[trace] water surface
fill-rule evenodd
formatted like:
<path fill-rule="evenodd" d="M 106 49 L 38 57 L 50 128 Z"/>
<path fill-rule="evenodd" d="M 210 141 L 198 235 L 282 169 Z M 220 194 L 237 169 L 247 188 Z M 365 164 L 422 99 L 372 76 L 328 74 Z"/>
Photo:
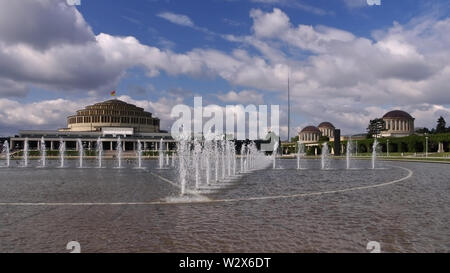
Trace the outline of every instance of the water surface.
<path fill-rule="evenodd" d="M 342 160 L 331 160 L 330 170 L 320 170 L 320 160 L 303 160 L 302 165 L 303 170 L 296 170 L 297 160 L 278 160 L 278 169 L 265 169 L 248 174 L 206 196 L 212 200 L 227 200 L 231 202 L 221 202 L 182 204 L 154 204 L 179 195 L 179 188 L 151 174 L 153 173 L 177 183 L 177 175 L 175 170 L 157 170 L 157 161 L 144 161 L 145 169 L 134 169 L 135 163 L 124 161 L 124 169 L 115 169 L 113 161 L 105 161 L 107 168 L 95 169 L 96 161 L 88 161 L 85 169 L 76 168 L 78 161 L 69 159 L 67 168 L 60 169 L 58 161 L 49 161 L 49 168 L 37 168 L 38 162 L 33 160 L 30 168 L 0 168 L 0 203 L 92 203 L 143 202 L 149 205 L 57 206 L 0 206 L 0 252 L 68 252 L 65 248 L 68 241 L 79 241 L 83 252 L 367 252 L 366 246 L 369 241 L 381 242 L 381 250 L 385 252 L 450 252 L 450 165 L 441 164 L 394 162 L 382 162 L 377 164 L 377 169 L 372 170 L 370 161 L 352 161 L 352 170 L 345 170 L 346 163 Z M 336 193 L 291 198 L 288 196 L 303 193 L 315 193 L 381 184 L 407 176 L 410 172 L 397 166 L 413 171 L 412 177 L 398 183 L 381 187 Z M 281 196 L 277 198 L 259 200 L 245 200 L 252 197 Z"/>

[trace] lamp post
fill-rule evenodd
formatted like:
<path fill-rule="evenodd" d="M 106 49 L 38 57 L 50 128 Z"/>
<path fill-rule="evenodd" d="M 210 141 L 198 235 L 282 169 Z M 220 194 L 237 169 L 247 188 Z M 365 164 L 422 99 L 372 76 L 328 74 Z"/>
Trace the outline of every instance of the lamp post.
<path fill-rule="evenodd" d="M 426 138 L 426 145 L 425 149 L 426 153 L 426 157 L 428 157 L 428 136 L 424 137 Z"/>

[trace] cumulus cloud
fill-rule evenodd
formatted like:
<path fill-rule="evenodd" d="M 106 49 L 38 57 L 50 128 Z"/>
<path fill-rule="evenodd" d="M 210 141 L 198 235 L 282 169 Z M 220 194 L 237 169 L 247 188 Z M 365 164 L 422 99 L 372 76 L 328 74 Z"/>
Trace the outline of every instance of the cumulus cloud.
<path fill-rule="evenodd" d="M 170 128 L 174 120 L 170 116 L 171 111 L 173 107 L 179 104 L 183 104 L 183 99 L 179 97 L 163 97 L 158 99 L 154 101 L 150 100 L 136 100 L 128 96 L 119 96 L 118 99 L 122 100 L 129 103 L 134 104 L 152 113 L 154 117 L 158 117 L 160 120 L 160 127 L 162 130 L 166 130 L 170 131 Z"/>
<path fill-rule="evenodd" d="M 53 130 L 57 128 L 63 128 L 67 126 L 66 118 L 71 115 L 75 114 L 77 110 L 83 109 L 87 106 L 103 100 L 98 97 L 89 97 L 76 100 L 61 99 L 41 100 L 43 101 L 28 103 L 23 103 L 17 100 L 0 98 L 0 135 L 7 135 L 16 134 L 18 130 L 25 129 L 44 129 Z M 161 98 L 153 101 L 149 100 L 135 100 L 128 96 L 119 96 L 118 99 L 131 103 L 143 108 L 147 111 L 151 112 L 154 116 L 161 119 L 161 129 L 165 130 L 169 129 L 173 121 L 170 117 L 170 112 L 173 106 L 183 103 L 182 99 L 173 97 Z"/>
<path fill-rule="evenodd" d="M 16 134 L 19 129 L 52 129 L 64 127 L 66 126 L 66 117 L 75 113 L 75 111 L 84 107 L 90 100 L 84 100 L 75 101 L 63 99 L 47 100 L 31 103 L 22 103 L 16 100 L 0 98 L 0 135 Z"/>
<path fill-rule="evenodd" d="M 263 94 L 253 90 L 245 90 L 238 92 L 232 90 L 227 93 L 217 95 L 217 96 L 222 102 L 229 103 L 251 104 L 257 105 L 262 104 L 263 104 L 264 101 Z"/>
<path fill-rule="evenodd" d="M 95 40 L 94 34 L 79 12 L 73 7 L 68 6 L 65 1 L 45 0 L 26 0 L 16 1 L 0 0 L 0 31 L 1 43 L 8 45 L 13 45 L 20 44 L 29 46 L 35 49 L 43 51 L 51 47 L 67 43 L 80 45 Z"/>
<path fill-rule="evenodd" d="M 95 94 L 95 90 L 114 88 L 129 68 L 142 67 L 149 77 L 156 77 L 162 72 L 172 75 L 219 77 L 244 90 L 256 89 L 271 93 L 271 97 L 284 97 L 286 90 L 287 74 L 291 74 L 291 91 L 295 114 L 306 120 L 326 119 L 354 131 L 363 131 L 369 119 L 380 115 L 391 107 L 410 109 L 418 105 L 429 105 L 429 109 L 437 109 L 431 113 L 448 113 L 450 98 L 448 91 L 450 72 L 450 51 L 449 46 L 450 18 L 440 19 L 424 17 L 404 25 L 394 23 L 389 29 L 375 30 L 371 38 L 359 37 L 348 31 L 325 26 L 294 25 L 287 14 L 276 8 L 268 12 L 257 9 L 249 11 L 253 22 L 251 35 L 240 37 L 231 35 L 221 36 L 240 45 L 236 49 L 225 52 L 211 48 L 205 49 L 196 48 L 182 53 L 143 44 L 134 37 L 121 37 L 102 33 L 95 35 L 76 8 L 70 7 L 58 0 L 12 1 L 0 0 L 3 7 L 0 11 L 0 97 L 25 96 L 30 85 L 55 90 L 81 90 Z M 179 25 L 201 29 L 187 16 L 167 12 L 158 15 L 163 18 Z M 164 105 L 171 105 L 168 101 L 161 100 L 145 106 L 162 115 L 168 113 Z M 232 91 L 218 96 L 222 101 L 233 100 L 242 96 L 241 92 Z M 259 101 L 265 97 L 247 91 L 246 97 Z M 240 44 L 251 45 L 258 53 L 250 53 Z M 7 99 L 3 103 L 19 106 L 17 101 Z M 38 114 L 32 124 L 41 124 Z M 27 22 L 18 21 L 17 11 Z M 9 120 L 13 117 L 3 111 L 3 115 Z M 420 116 L 421 111 L 412 113 Z M 39 32 L 42 36 L 34 37 Z"/>
<path fill-rule="evenodd" d="M 306 61 L 285 61 L 291 71 L 291 84 L 294 103 L 297 107 L 295 114 L 311 120 L 311 122 L 332 119 L 342 127 L 354 132 L 364 130 L 369 119 L 380 116 L 394 105 L 405 110 L 409 110 L 422 103 L 433 105 L 433 109 L 449 109 L 450 99 L 448 95 L 448 79 L 450 52 L 448 46 L 450 42 L 445 34 L 450 26 L 450 19 L 438 20 L 426 17 L 419 21 L 406 25 L 394 23 L 392 27 L 384 31 L 375 31 L 373 39 L 357 37 L 347 31 L 321 26 L 292 25 L 287 15 L 277 8 L 270 12 L 264 12 L 260 10 L 253 10 L 250 16 L 254 19 L 253 28 L 254 34 L 250 37 L 231 37 L 236 42 L 242 42 L 254 46 L 269 62 L 268 67 L 281 66 L 272 55 L 277 50 L 272 50 L 269 55 L 267 50 L 261 50 L 251 39 L 255 39 L 276 48 L 275 42 L 279 41 L 310 54 Z M 283 73 L 279 73 L 278 90 L 283 90 Z M 432 120 L 438 112 L 433 112 Z M 279 61 L 285 57 L 280 56 Z"/>
<path fill-rule="evenodd" d="M 281 33 L 286 31 L 290 26 L 289 17 L 283 12 L 279 9 L 275 8 L 272 13 L 266 13 L 258 9 L 254 9 L 250 11 L 250 16 L 254 21 L 253 28 L 252 26 L 254 32 L 256 36 L 261 37 L 272 37 L 277 36 Z"/>
<path fill-rule="evenodd" d="M 16 82 L 9 79 L 0 78 L 0 97 L 25 97 L 28 93 L 29 89 L 26 84 L 24 84 L 20 82 Z"/>

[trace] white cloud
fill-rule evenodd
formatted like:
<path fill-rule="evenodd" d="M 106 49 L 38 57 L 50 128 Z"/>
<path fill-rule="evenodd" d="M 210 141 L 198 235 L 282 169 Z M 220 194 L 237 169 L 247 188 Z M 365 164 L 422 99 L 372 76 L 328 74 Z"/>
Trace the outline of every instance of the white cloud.
<path fill-rule="evenodd" d="M 322 15 L 320 16 L 326 15 L 333 14 L 333 12 L 322 9 L 308 4 L 303 1 L 295 0 L 251 0 L 251 2 L 269 5 L 276 5 L 284 7 L 294 8 L 308 12 L 317 15 Z"/>
<path fill-rule="evenodd" d="M 200 31 L 210 36 L 217 36 L 217 34 L 211 31 L 206 28 L 197 26 L 191 19 L 191 18 L 186 15 L 173 13 L 171 12 L 165 12 L 157 14 L 157 16 L 166 20 L 174 24 L 180 25 L 182 26 L 189 27 L 198 31 Z"/>
<path fill-rule="evenodd" d="M 68 6 L 65 1 L 51 0 L 22 0 L 18 1 L 0 0 L 0 37 L 2 37 L 0 43 L 8 45 L 15 45 L 19 44 L 31 46 L 32 48 L 43 51 L 51 47 L 69 43 L 78 45 L 95 40 L 94 35 L 91 29 L 85 21 L 80 13 L 73 7 Z"/>
<path fill-rule="evenodd" d="M 47 100 L 31 103 L 21 103 L 15 100 L 7 99 L 0 99 L 0 135 L 16 134 L 18 129 L 52 129 L 65 127 L 66 123 L 66 117 L 75 113 L 75 111 L 84 107 L 91 100 L 87 99 L 76 101 L 63 99 Z"/>
<path fill-rule="evenodd" d="M 169 22 L 183 26 L 194 27 L 195 25 L 191 19 L 187 16 L 186 15 L 178 14 L 170 12 L 162 12 L 164 13 L 159 13 L 157 16 L 169 21 Z"/>
<path fill-rule="evenodd" d="M 277 36 L 282 33 L 289 29 L 290 25 L 289 19 L 287 15 L 279 9 L 275 8 L 272 13 L 265 13 L 258 9 L 253 9 L 250 13 L 250 17 L 254 20 L 253 29 L 256 36 L 261 37 L 267 37 L 271 38 L 272 37 Z"/>
<path fill-rule="evenodd" d="M 358 8 L 368 6 L 367 1 L 368 0 L 343 0 L 344 3 L 347 7 L 352 8 Z"/>
<path fill-rule="evenodd" d="M 395 24 L 387 29 L 374 31 L 372 38 L 358 37 L 348 31 L 324 26 L 293 25 L 289 17 L 279 9 L 274 9 L 270 12 L 251 10 L 250 15 L 253 20 L 252 34 L 245 37 L 223 36 L 230 41 L 255 47 L 259 53 L 250 54 L 244 47 L 226 52 L 213 49 L 193 49 L 187 52 L 179 53 L 143 44 L 133 37 L 120 37 L 102 33 L 95 36 L 77 9 L 58 4 L 57 0 L 47 0 L 20 2 L 34 6 L 19 10 L 34 25 L 54 26 L 41 37 L 29 36 L 27 30 L 30 25 L 18 23 L 16 18 L 8 15 L 20 7 L 19 1 L 9 6 L 4 0 L 0 0 L 3 8 L 0 13 L 0 34 L 3 38 L 0 42 L 0 97 L 24 96 L 30 85 L 55 90 L 83 90 L 92 94 L 97 90 L 113 88 L 129 68 L 138 66 L 144 68 L 148 76 L 155 77 L 162 71 L 170 75 L 206 76 L 223 78 L 233 86 L 246 90 L 255 89 L 272 92 L 271 97 L 277 99 L 277 91 L 283 98 L 286 91 L 287 74 L 291 73 L 291 90 L 295 113 L 303 120 L 329 120 L 348 130 L 359 131 L 364 130 L 369 119 L 381 114 L 389 108 L 413 109 L 417 105 L 428 105 L 437 112 L 447 113 L 450 98 L 448 91 L 450 72 L 450 18 L 440 20 L 425 17 L 405 25 Z M 40 118 L 47 116 L 52 123 L 54 115 L 30 115 L 30 123 L 4 111 L 10 107 L 5 106 L 1 113 L 7 118 L 2 124 L 15 124 L 14 120 L 25 125 L 38 124 L 45 125 Z M 167 112 L 168 101 L 160 100 L 147 105 L 164 116 Z M 198 28 L 190 18 L 171 16 L 172 21 L 185 26 Z M 231 100 L 243 94 L 235 92 L 221 95 L 223 100 Z M 16 101 L 8 100 L 4 103 L 32 109 L 33 105 L 22 105 Z M 412 112 L 419 117 L 427 111 Z M 252 99 L 259 100 L 263 97 L 255 95 Z M 16 24 L 13 32 L 8 26 Z M 290 52 L 300 54 L 300 58 Z"/>
<path fill-rule="evenodd" d="M 16 100 L 0 98 L 0 135 L 5 135 L 16 134 L 18 130 L 25 129 L 46 129 L 53 130 L 59 128 L 63 128 L 67 126 L 66 119 L 69 116 L 75 114 L 77 110 L 83 109 L 87 106 L 103 100 L 97 97 L 90 97 L 77 100 L 59 99 L 43 100 L 38 102 L 28 103 L 22 103 Z M 119 96 L 118 99 L 131 103 L 143 108 L 147 111 L 151 112 L 153 116 L 161 119 L 161 129 L 166 129 L 170 128 L 172 121 L 170 118 L 170 111 L 174 105 L 182 103 L 182 99 L 176 98 L 161 98 L 155 101 L 145 100 L 135 100 L 128 96 Z"/>
<path fill-rule="evenodd" d="M 263 94 L 259 92 L 252 90 L 244 90 L 240 92 L 237 92 L 232 90 L 227 93 L 217 95 L 219 99 L 223 102 L 228 103 L 252 104 L 256 105 L 263 104 L 264 102 Z"/>

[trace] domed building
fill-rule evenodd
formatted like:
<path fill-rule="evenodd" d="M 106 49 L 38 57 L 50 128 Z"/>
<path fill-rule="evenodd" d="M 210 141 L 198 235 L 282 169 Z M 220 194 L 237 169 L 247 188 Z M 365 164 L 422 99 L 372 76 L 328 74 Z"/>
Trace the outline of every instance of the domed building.
<path fill-rule="evenodd" d="M 117 99 L 113 99 L 88 106 L 84 109 L 76 111 L 76 115 L 70 116 L 67 119 L 68 127 L 59 131 L 89 132 L 102 131 L 102 129 L 110 127 L 121 128 L 121 127 L 132 128 L 135 133 L 154 133 L 160 131 L 160 120 L 154 116 L 153 118 L 151 113 L 144 111 L 144 109 Z"/>
<path fill-rule="evenodd" d="M 19 131 L 19 135 L 10 139 L 10 146 L 15 150 L 19 150 L 23 149 L 27 140 L 30 150 L 39 150 L 39 146 L 42 139 L 44 139 L 46 146 L 49 150 L 58 150 L 62 140 L 67 150 L 79 151 L 80 142 L 85 150 L 95 151 L 100 142 L 105 153 L 111 155 L 115 154 L 120 140 L 123 152 L 130 151 L 132 156 L 139 146 L 144 151 L 159 151 L 160 148 L 167 152 L 176 149 L 176 143 L 170 133 L 160 130 L 160 119 L 152 115 L 152 113 L 144 111 L 144 109 L 117 99 L 113 99 L 91 105 L 77 111 L 75 115 L 67 117 L 67 128 L 63 128 L 58 130 L 23 130 Z"/>
<path fill-rule="evenodd" d="M 313 126 L 308 126 L 304 128 L 303 128 L 299 134 L 299 141 L 300 141 L 304 143 L 314 143 L 319 141 L 321 135 L 321 131 L 317 127 Z"/>
<path fill-rule="evenodd" d="M 325 136 L 331 139 L 334 138 L 334 132 L 335 128 L 333 124 L 329 122 L 321 122 L 323 123 L 319 124 L 318 128 L 320 131 L 322 136 Z"/>
<path fill-rule="evenodd" d="M 381 132 L 381 137 L 401 137 L 408 136 L 414 133 L 414 118 L 408 113 L 404 111 L 400 110 L 394 110 L 385 114 L 382 119 L 385 123 L 385 130 Z"/>

